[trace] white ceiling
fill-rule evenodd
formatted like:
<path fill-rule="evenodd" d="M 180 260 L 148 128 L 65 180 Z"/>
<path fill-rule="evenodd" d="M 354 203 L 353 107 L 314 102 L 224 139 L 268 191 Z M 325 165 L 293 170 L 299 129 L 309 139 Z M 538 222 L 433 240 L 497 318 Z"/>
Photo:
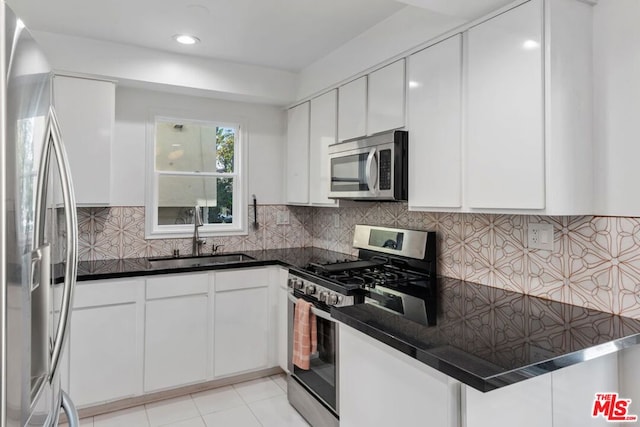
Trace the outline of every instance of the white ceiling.
<path fill-rule="evenodd" d="M 55 0 L 51 1 L 31 0 L 14 0 L 8 2 L 30 29 L 111 41 L 175 52 L 297 71 L 323 56 L 405 6 L 393 0 Z M 171 37 L 178 33 L 194 34 L 202 40 L 195 46 L 180 46 Z"/>
<path fill-rule="evenodd" d="M 459 16 L 468 19 L 512 1 L 509 0 L 242 0 L 8 0 L 9 4 L 30 29 L 109 41 L 203 57 L 264 66 L 293 71 L 299 71 L 409 4 L 430 9 L 442 14 Z M 178 33 L 194 34 L 201 39 L 201 43 L 191 46 L 178 45 L 171 37 Z"/>

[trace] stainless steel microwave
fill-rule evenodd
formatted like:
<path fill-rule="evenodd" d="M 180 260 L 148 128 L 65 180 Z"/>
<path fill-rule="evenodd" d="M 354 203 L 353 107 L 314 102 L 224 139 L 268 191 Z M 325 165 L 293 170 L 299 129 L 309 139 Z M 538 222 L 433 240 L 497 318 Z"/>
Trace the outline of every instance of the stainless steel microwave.
<path fill-rule="evenodd" d="M 335 144 L 329 146 L 330 172 L 330 188 L 329 197 L 336 199 L 363 200 L 407 200 L 408 190 L 408 132 L 397 130 L 359 139 L 355 139 Z"/>

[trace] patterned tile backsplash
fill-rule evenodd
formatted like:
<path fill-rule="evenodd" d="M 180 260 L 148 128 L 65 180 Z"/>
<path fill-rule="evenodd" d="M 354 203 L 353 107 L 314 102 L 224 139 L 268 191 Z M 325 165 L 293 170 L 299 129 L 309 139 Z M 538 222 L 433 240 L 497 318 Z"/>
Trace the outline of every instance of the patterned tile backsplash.
<path fill-rule="evenodd" d="M 354 225 L 367 224 L 437 231 L 438 237 L 439 273 L 446 276 L 636 318 L 640 318 L 640 218 L 610 217 L 560 217 L 410 212 L 403 203 L 363 203 L 341 208 L 314 208 L 277 205 L 262 205 L 258 207 L 260 226 L 256 231 L 250 227 L 248 235 L 208 239 L 205 251 L 214 243 L 224 245 L 223 252 L 313 246 L 345 253 L 355 254 L 351 247 Z M 144 240 L 144 207 L 112 207 L 108 208 L 79 208 L 80 260 L 170 255 L 174 248 L 184 253 L 191 253 L 191 239 Z M 554 251 L 527 249 L 526 232 L 529 223 L 551 223 L 554 227 Z M 289 211 L 289 225 L 275 225 L 278 211 Z"/>
<path fill-rule="evenodd" d="M 172 255 L 174 249 L 179 249 L 181 254 L 190 254 L 192 249 L 192 238 L 162 239 L 145 240 L 145 218 L 144 207 L 115 207 L 95 208 L 78 208 L 80 236 L 79 240 L 80 261 L 93 260 L 164 256 Z M 311 209 L 303 207 L 290 207 L 282 205 L 258 205 L 259 228 L 255 229 L 251 226 L 253 218 L 249 221 L 249 235 L 207 238 L 203 251 L 210 252 L 213 244 L 223 245 L 220 250 L 225 252 L 311 246 Z M 289 211 L 289 225 L 276 225 L 277 212 Z"/>

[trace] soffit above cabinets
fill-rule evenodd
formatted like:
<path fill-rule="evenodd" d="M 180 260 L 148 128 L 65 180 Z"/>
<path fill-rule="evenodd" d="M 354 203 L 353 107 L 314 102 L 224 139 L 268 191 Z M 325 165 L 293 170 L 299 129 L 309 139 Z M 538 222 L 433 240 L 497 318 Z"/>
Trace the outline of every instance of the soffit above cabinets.
<path fill-rule="evenodd" d="M 471 1 L 467 0 L 395 0 L 401 3 L 430 10 L 444 15 L 457 17 L 469 20 L 477 18 L 501 7 L 513 2 L 513 0 L 475 0 Z"/>

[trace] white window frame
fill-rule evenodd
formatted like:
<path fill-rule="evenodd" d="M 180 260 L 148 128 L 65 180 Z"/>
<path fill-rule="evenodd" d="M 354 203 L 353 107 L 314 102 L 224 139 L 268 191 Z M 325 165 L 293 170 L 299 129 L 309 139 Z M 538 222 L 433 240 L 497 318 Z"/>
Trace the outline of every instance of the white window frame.
<path fill-rule="evenodd" d="M 161 174 L 156 171 L 156 124 L 157 120 L 211 125 L 236 128 L 237 132 L 234 139 L 234 173 L 205 172 L 177 172 L 165 173 L 161 175 L 188 176 L 233 177 L 233 223 L 204 224 L 199 230 L 199 236 L 204 237 L 210 237 L 248 234 L 247 200 L 247 182 L 248 138 L 246 128 L 246 122 L 243 118 L 223 116 L 206 117 L 199 113 L 169 110 L 155 110 L 150 112 L 146 128 L 146 174 L 145 197 L 145 239 L 180 238 L 193 237 L 194 224 L 180 224 L 158 225 L 158 178 Z"/>

